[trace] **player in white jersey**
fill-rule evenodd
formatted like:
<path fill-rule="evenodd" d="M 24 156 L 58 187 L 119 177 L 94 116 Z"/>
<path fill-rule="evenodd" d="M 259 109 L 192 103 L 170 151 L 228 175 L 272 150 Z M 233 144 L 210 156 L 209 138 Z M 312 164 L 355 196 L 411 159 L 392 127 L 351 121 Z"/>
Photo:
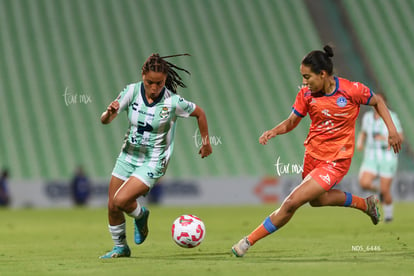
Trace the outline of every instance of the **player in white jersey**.
<path fill-rule="evenodd" d="M 388 141 L 387 143 L 388 132 L 385 124 L 376 111 L 367 111 L 364 115 L 362 121 L 362 126 L 361 131 L 358 137 L 357 148 L 361 152 L 364 148 L 364 158 L 360 170 L 359 182 L 363 189 L 374 191 L 378 190 L 373 183 L 373 182 L 378 176 L 380 180 L 380 187 L 379 187 L 384 214 L 384 222 L 390 222 L 393 218 L 393 209 L 391 189 L 392 182 L 397 170 L 398 162 L 398 154 L 388 148 Z M 400 122 L 396 113 L 391 111 L 390 114 L 393 121 L 399 134 L 403 139 L 403 133 Z M 382 98 L 386 101 L 384 95 L 380 93 L 376 93 L 376 95 Z"/>
<path fill-rule="evenodd" d="M 112 102 L 101 116 L 101 122 L 108 125 L 121 111 L 126 111 L 129 123 L 129 128 L 126 134 L 122 148 L 113 170 L 108 193 L 108 208 L 109 230 L 115 245 L 112 250 L 99 258 L 106 258 L 129 257 L 131 253 L 126 238 L 126 226 L 124 213 L 134 218 L 134 236 L 136 244 L 141 244 L 146 239 L 148 232 L 148 223 L 149 210 L 141 206 L 137 199 L 141 196 L 146 195 L 157 181 L 164 175 L 173 150 L 174 142 L 175 124 L 178 117 L 187 117 L 192 116 L 197 118 L 200 133 L 204 139 L 199 153 L 203 159 L 213 152 L 209 140 L 207 120 L 204 111 L 197 105 L 180 97 L 176 93 L 177 86 L 186 87 L 175 70 L 189 71 L 176 66 L 164 59 L 174 56 L 161 57 L 157 54 L 153 54 L 147 59 L 142 68 L 142 82 L 130 84 L 121 92 L 116 100 Z"/>

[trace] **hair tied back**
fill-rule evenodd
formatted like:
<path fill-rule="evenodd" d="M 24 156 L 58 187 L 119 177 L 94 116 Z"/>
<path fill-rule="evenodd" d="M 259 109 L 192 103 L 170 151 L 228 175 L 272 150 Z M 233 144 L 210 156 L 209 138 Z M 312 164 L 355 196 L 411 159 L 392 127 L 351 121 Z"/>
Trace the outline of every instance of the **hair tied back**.
<path fill-rule="evenodd" d="M 325 45 L 324 48 L 323 47 L 325 53 L 329 58 L 334 56 L 333 50 L 331 46 L 327 45 Z"/>

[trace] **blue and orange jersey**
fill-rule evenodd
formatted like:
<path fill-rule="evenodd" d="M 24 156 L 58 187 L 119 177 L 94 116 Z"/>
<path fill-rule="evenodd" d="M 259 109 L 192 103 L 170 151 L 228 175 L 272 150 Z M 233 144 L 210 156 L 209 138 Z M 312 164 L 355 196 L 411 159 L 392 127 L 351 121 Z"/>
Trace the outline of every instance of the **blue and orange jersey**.
<path fill-rule="evenodd" d="M 308 135 L 304 143 L 306 151 L 306 153 L 317 159 L 331 161 L 353 157 L 355 142 L 355 123 L 359 113 L 361 104 L 367 105 L 373 95 L 372 91 L 368 87 L 361 83 L 357 82 L 353 82 L 343 78 L 334 77 L 336 84 L 336 89 L 330 94 L 316 93 L 312 93 L 307 87 L 303 87 L 298 93 L 292 109 L 295 114 L 300 117 L 304 117 L 309 113 L 311 123 Z"/>

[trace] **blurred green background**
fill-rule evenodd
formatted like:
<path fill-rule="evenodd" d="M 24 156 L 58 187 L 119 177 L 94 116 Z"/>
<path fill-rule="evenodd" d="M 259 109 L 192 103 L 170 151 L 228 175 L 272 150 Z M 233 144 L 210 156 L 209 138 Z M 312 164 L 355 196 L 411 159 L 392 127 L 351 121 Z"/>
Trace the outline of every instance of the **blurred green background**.
<path fill-rule="evenodd" d="M 120 149 L 127 126 L 126 116 L 121 116 L 110 125 L 103 126 L 99 120 L 101 113 L 126 85 L 141 80 L 140 69 L 147 57 L 153 53 L 164 55 L 190 53 L 192 57 L 179 57 L 168 60 L 191 71 L 191 76 L 182 75 L 188 88 L 179 90 L 179 94 L 201 106 L 208 116 L 210 134 L 216 142 L 213 146 L 213 155 L 206 159 L 199 158 L 195 138 L 197 127 L 195 119 L 179 120 L 174 154 L 166 176 L 173 177 L 267 175 L 276 175 L 274 164 L 279 156 L 281 163 L 301 164 L 303 156 L 303 144 L 310 122 L 306 118 L 293 132 L 277 138 L 265 147 L 259 145 L 258 138 L 262 132 L 274 126 L 289 115 L 301 80 L 299 65 L 304 55 L 329 43 L 333 44 L 336 55 L 334 61 L 338 75 L 369 84 L 373 90 L 379 89 L 387 92 L 390 104 L 399 115 L 408 141 L 414 140 L 414 131 L 410 128 L 414 100 L 409 87 L 414 70 L 412 46 L 414 42 L 414 2 L 409 0 L 388 1 L 384 0 L 314 0 L 151 0 L 0 0 L 0 96 L 0 166 L 9 168 L 14 179 L 62 179 L 70 177 L 78 165 L 82 165 L 89 176 L 96 178 L 109 177 Z M 357 173 L 360 157 L 358 152 L 350 172 Z M 402 154 L 408 165 L 411 160 L 408 150 Z"/>

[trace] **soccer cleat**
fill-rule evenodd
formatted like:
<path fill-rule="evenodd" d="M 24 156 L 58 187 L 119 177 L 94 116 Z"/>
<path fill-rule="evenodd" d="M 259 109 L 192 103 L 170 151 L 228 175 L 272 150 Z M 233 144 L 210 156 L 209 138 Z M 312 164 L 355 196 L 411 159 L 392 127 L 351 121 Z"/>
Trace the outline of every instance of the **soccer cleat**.
<path fill-rule="evenodd" d="M 365 199 L 366 201 L 367 206 L 367 210 L 366 212 L 370 217 L 374 225 L 377 225 L 380 219 L 380 215 L 378 207 L 379 202 L 378 198 L 374 195 L 371 195 Z"/>
<path fill-rule="evenodd" d="M 248 241 L 247 237 L 245 237 L 241 239 L 237 244 L 233 245 L 232 250 L 233 254 L 237 257 L 243 257 L 247 251 L 250 247 L 251 246 L 249 241 Z"/>
<path fill-rule="evenodd" d="M 134 235 L 135 243 L 138 244 L 142 244 L 145 240 L 147 236 L 149 231 L 148 228 L 148 224 L 149 210 L 144 207 L 142 207 L 142 211 L 143 213 L 141 217 L 137 219 L 134 219 Z"/>
<path fill-rule="evenodd" d="M 114 246 L 112 250 L 104 255 L 99 257 L 101 259 L 117 258 L 124 257 L 130 257 L 131 253 L 130 249 L 129 249 L 128 245 L 124 245 L 126 246 Z"/>

